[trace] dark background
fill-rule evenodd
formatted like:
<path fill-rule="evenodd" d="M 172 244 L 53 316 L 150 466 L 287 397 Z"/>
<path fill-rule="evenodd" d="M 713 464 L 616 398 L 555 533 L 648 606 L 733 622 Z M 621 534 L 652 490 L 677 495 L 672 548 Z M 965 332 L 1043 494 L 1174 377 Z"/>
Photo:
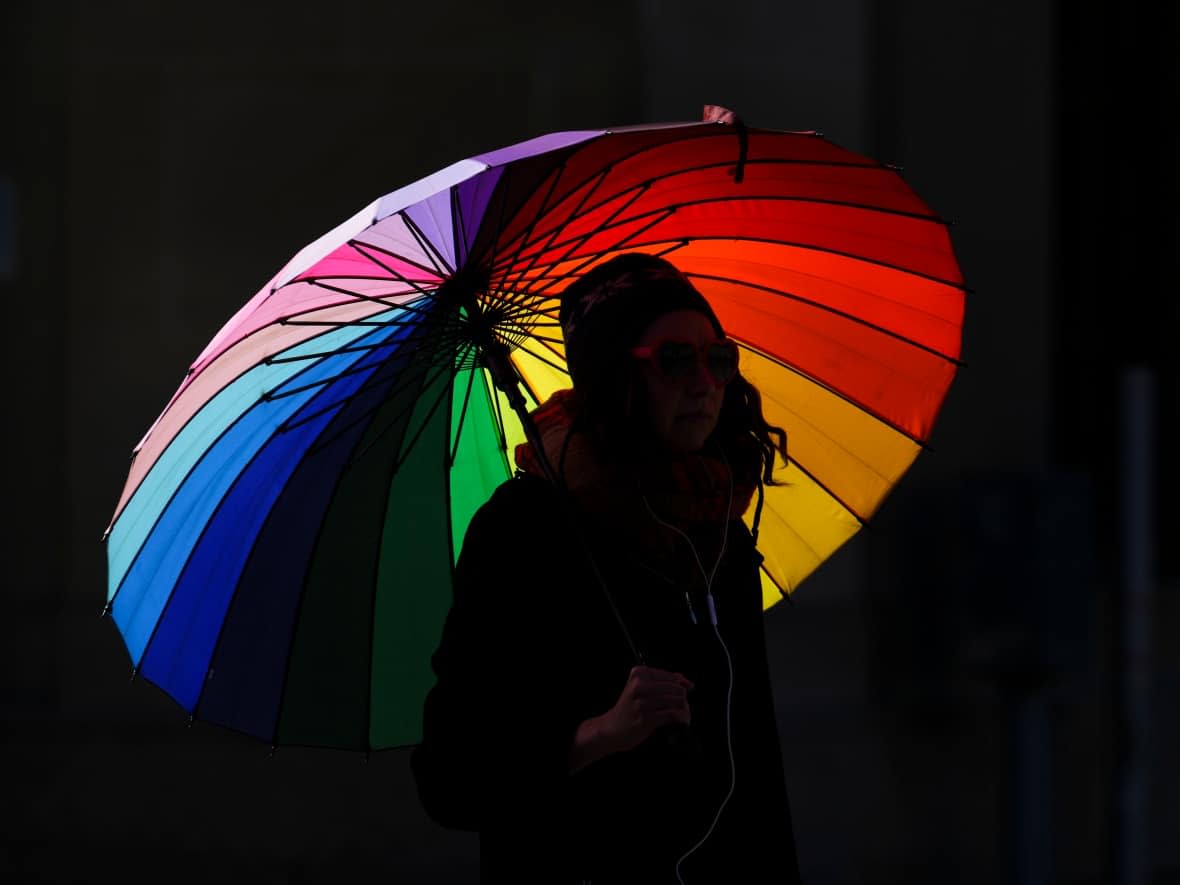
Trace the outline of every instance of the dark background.
<path fill-rule="evenodd" d="M 0 874 L 6 881 L 474 881 L 474 838 L 437 829 L 418 809 L 403 750 L 372 756 L 269 748 L 197 723 L 146 682 L 129 683 L 130 665 L 113 624 L 98 617 L 106 596 L 103 532 L 122 488 L 130 453 L 208 339 L 295 251 L 380 195 L 453 161 L 551 130 L 697 118 L 705 102 L 731 106 L 752 126 L 819 130 L 838 143 L 897 165 L 934 209 L 947 218 L 969 286 L 963 359 L 931 444 L 871 524 L 767 619 L 783 746 L 805 880 L 810 883 L 1180 883 L 1180 571 L 1176 549 L 1178 338 L 1177 4 L 835 0 L 826 3 L 603 0 L 591 7 L 529 2 L 151 4 L 9 1 L 3 9 L 3 131 L 0 147 L 0 290 L 5 308 L 5 577 L 0 666 L 4 739 Z M 1140 435 L 1129 404 L 1142 394 L 1148 425 Z M 1137 469 L 1146 495 L 1129 494 Z"/>

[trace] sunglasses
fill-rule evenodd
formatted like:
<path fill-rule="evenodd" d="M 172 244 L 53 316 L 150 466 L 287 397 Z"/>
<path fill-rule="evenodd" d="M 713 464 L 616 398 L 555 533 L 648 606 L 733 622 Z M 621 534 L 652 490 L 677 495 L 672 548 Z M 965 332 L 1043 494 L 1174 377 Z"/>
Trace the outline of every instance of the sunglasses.
<path fill-rule="evenodd" d="M 727 338 L 721 340 L 700 344 L 678 339 L 664 339 L 651 345 L 632 348 L 631 355 L 639 360 L 648 362 L 665 381 L 676 386 L 686 386 L 696 379 L 698 367 L 703 364 L 715 386 L 725 386 L 738 372 L 739 355 L 737 343 Z"/>

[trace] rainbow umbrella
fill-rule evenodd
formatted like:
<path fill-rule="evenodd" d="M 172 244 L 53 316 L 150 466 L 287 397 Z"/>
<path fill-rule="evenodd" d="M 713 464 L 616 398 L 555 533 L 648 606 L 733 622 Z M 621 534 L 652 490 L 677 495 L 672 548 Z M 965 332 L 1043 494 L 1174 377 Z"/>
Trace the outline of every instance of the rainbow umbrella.
<path fill-rule="evenodd" d="M 459 162 L 373 202 L 297 254 L 210 341 L 139 445 L 106 537 L 109 569 L 108 608 L 136 670 L 196 717 L 278 744 L 370 749 L 410 745 L 419 739 L 421 702 L 433 679 L 428 663 L 449 605 L 452 570 L 469 518 L 513 470 L 510 454 L 526 434 L 516 416 L 568 384 L 557 320 L 558 295 L 568 279 L 623 251 L 665 254 L 695 282 L 741 349 L 742 372 L 762 391 L 767 418 L 788 432 L 791 462 L 767 491 L 760 532 L 765 607 L 789 594 L 868 520 L 921 451 L 958 365 L 965 290 L 945 225 L 894 170 L 807 132 L 776 131 L 717 121 L 554 133 Z"/>

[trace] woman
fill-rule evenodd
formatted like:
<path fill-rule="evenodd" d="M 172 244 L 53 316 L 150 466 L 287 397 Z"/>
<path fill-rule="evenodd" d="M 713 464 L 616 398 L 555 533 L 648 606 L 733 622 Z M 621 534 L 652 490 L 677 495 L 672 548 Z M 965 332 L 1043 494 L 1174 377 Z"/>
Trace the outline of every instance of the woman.
<path fill-rule="evenodd" d="M 534 413 L 542 449 L 517 447 L 518 476 L 504 483 L 472 519 L 456 565 L 454 601 L 433 664 L 437 680 L 425 703 L 423 740 L 413 751 L 412 766 L 424 809 L 443 826 L 480 832 L 482 881 L 631 883 L 795 882 L 798 872 L 767 666 L 758 567 L 762 557 L 741 518 L 786 449 L 785 433 L 764 421 L 757 392 L 737 371 L 737 352 L 705 299 L 671 263 L 653 256 L 630 252 L 594 268 L 563 292 L 560 317 L 573 389 L 556 393 Z M 511 584 L 488 580 L 508 556 L 519 564 Z M 546 481 L 546 459 L 560 487 Z"/>

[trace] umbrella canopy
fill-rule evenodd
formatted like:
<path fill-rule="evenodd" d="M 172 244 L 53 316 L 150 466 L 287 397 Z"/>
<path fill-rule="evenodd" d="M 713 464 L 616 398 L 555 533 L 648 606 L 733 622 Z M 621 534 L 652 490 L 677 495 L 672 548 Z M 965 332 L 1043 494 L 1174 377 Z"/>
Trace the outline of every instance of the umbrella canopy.
<path fill-rule="evenodd" d="M 697 285 L 741 350 L 741 372 L 761 390 L 767 419 L 788 432 L 791 463 L 766 495 L 760 531 L 765 607 L 789 594 L 868 520 L 920 452 L 956 371 L 964 301 L 961 277 L 945 225 L 894 170 L 809 132 L 786 132 L 707 122 L 554 133 L 457 163 L 377 200 L 294 256 L 210 341 L 139 445 L 108 532 L 108 607 L 137 670 L 197 717 L 279 743 L 370 749 L 409 745 L 419 738 L 421 701 L 432 682 L 429 660 L 450 602 L 451 571 L 470 516 L 513 471 L 509 453 L 526 435 L 488 372 L 488 353 L 507 353 L 530 407 L 568 384 L 557 317 L 558 296 L 569 279 L 623 251 L 644 251 L 668 256 Z"/>

